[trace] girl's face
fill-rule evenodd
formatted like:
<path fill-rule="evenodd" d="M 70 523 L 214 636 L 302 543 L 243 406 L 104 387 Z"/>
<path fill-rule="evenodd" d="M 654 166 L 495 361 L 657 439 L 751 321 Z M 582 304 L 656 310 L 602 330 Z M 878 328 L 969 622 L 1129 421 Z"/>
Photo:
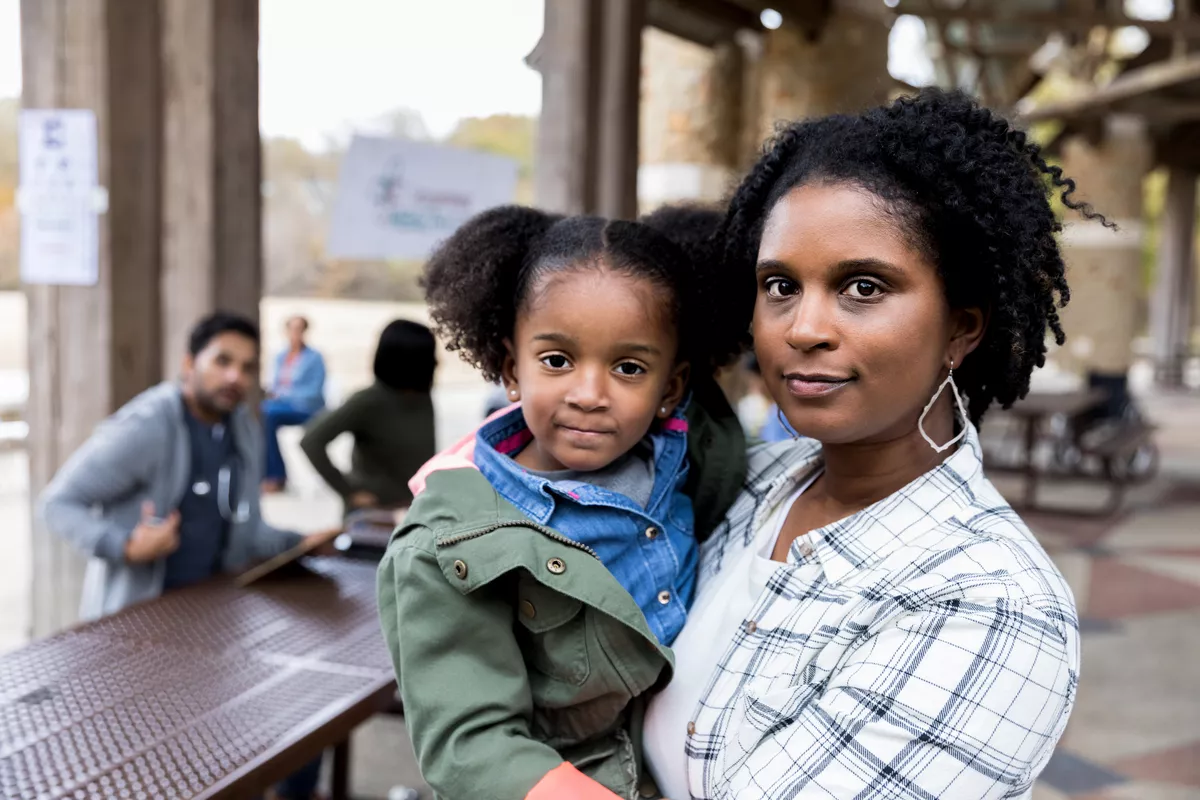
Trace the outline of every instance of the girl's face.
<path fill-rule="evenodd" d="M 778 201 L 765 222 L 756 268 L 757 296 L 753 326 L 755 349 L 767 389 L 797 433 L 828 443 L 879 442 L 914 434 L 921 412 L 943 378 L 951 357 L 956 365 L 978 343 L 983 331 L 983 315 L 976 310 L 952 312 L 945 298 L 942 281 L 934 265 L 908 242 L 898 218 L 885 212 L 878 197 L 851 185 L 821 185 L 798 186 Z M 949 439 L 950 392 L 944 392 L 936 413 L 944 439 Z"/>
<path fill-rule="evenodd" d="M 667 290 L 644 279 L 602 268 L 586 268 L 554 273 L 533 285 L 519 313 L 502 376 L 510 398 L 518 400 L 534 440 L 517 456 L 518 463 L 535 470 L 598 470 L 628 452 L 645 436 L 655 418 L 665 418 L 673 412 L 684 391 L 687 367 L 676 363 L 678 342 Z"/>

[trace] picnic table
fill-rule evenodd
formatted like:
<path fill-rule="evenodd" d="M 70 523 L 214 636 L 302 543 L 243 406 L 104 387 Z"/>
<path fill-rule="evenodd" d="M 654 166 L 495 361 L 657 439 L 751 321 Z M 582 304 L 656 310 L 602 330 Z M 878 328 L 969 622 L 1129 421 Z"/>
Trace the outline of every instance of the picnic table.
<path fill-rule="evenodd" d="M 44 800 L 130 798 L 253 798 L 329 747 L 334 747 L 334 797 L 345 798 L 348 781 L 348 737 L 353 729 L 393 701 L 395 680 L 376 616 L 374 564 L 337 558 L 312 558 L 243 589 L 225 578 L 176 591 L 93 622 L 83 624 L 0 657 L 0 797 Z"/>
<path fill-rule="evenodd" d="M 1048 510 L 1038 502 L 1038 489 L 1043 479 L 1063 477 L 1092 479 L 1107 482 L 1111 488 L 1110 501 L 1100 513 L 1112 513 L 1120 507 L 1127 484 L 1138 479 L 1143 479 L 1153 472 L 1153 466 L 1136 475 L 1129 465 L 1135 454 L 1150 443 L 1153 427 L 1141 421 L 1116 420 L 1102 427 L 1089 427 L 1084 421 L 1109 401 L 1109 393 L 1099 387 L 1076 391 L 1031 393 L 1007 411 L 1018 423 L 1022 440 L 1018 458 L 1013 464 L 989 460 L 988 468 L 995 471 L 1016 471 L 1024 475 L 1021 505 L 1025 508 Z M 1049 440 L 1056 451 L 1057 464 L 1050 467 L 1038 464 L 1036 457 L 1039 441 Z M 1066 423 L 1061 433 L 1048 432 L 1048 421 L 1058 416 Z M 1099 471 L 1089 472 L 1083 468 L 1083 462 L 1090 458 L 1100 465 Z"/>

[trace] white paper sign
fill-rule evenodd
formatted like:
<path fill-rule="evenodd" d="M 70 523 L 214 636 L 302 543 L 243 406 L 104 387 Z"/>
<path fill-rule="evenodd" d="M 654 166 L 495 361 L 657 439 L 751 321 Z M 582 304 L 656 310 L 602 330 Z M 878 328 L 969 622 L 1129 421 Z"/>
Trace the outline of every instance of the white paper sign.
<path fill-rule="evenodd" d="M 333 257 L 349 259 L 422 259 L 471 216 L 492 207 L 514 201 L 518 165 L 511 159 L 457 148 L 401 140 L 355 136 L 342 163 L 326 251 Z"/>
<path fill-rule="evenodd" d="M 90 110 L 23 110 L 20 115 L 19 142 L 20 185 L 17 199 L 21 214 L 21 280 L 27 283 L 72 285 L 95 285 L 98 281 L 98 215 L 104 208 L 104 194 L 98 185 L 97 132 L 95 114 Z"/>

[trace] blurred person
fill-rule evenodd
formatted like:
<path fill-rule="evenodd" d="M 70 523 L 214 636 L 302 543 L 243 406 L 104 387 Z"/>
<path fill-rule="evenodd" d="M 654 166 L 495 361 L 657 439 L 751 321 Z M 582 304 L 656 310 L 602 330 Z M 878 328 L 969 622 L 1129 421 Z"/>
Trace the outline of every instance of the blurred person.
<path fill-rule="evenodd" d="M 324 389 L 327 369 L 321 354 L 306 344 L 305 339 L 309 324 L 304 316 L 292 316 L 287 322 L 288 346 L 277 355 L 274 362 L 272 382 L 261 407 L 266 439 L 266 462 L 262 487 L 264 492 L 271 493 L 282 490 L 287 484 L 286 467 L 278 441 L 278 431 L 281 427 L 303 425 L 325 406 Z"/>
<path fill-rule="evenodd" d="M 89 557 L 79 616 L 85 621 L 116 612 L 132 604 L 203 581 L 221 572 L 236 572 L 307 541 L 325 548 L 336 530 L 304 535 L 274 528 L 262 519 L 257 488 L 263 461 L 262 434 L 244 401 L 259 375 L 259 332 L 252 320 L 218 311 L 200 320 L 192 329 L 180 380 L 164 382 L 143 392 L 108 418 L 62 467 L 39 498 L 38 511 L 46 527 Z M 277 788 L 280 800 L 296 800 L 312 796 L 320 769 L 319 758 Z"/>
<path fill-rule="evenodd" d="M 738 403 L 737 411 L 748 436 L 763 442 L 779 442 L 797 438 L 797 434 L 783 416 L 778 406 L 771 397 L 767 389 L 756 357 L 751 352 L 746 359 L 745 368 L 749 376 L 747 393 Z"/>
<path fill-rule="evenodd" d="M 363 508 L 396 508 L 409 506 L 413 498 L 407 482 L 435 452 L 435 418 L 431 394 L 437 362 L 435 337 L 426 326 L 402 319 L 389 323 L 380 335 L 373 366 L 375 383 L 351 396 L 343 405 L 312 420 L 301 442 L 302 449 L 318 473 L 343 500 L 346 511 Z M 343 473 L 329 460 L 327 446 L 342 433 L 350 433 L 354 439 L 350 474 Z"/>

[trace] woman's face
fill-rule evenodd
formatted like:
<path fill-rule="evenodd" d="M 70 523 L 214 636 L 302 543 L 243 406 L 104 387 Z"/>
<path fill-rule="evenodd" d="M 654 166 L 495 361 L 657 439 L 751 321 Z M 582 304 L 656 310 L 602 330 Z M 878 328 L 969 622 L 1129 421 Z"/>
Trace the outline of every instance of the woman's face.
<path fill-rule="evenodd" d="M 885 441 L 913 434 L 921 412 L 939 384 L 951 357 L 957 363 L 982 331 L 982 315 L 950 312 L 936 267 L 905 239 L 900 218 L 887 213 L 877 196 L 846 183 L 797 186 L 774 205 L 766 221 L 757 259 L 757 296 L 753 325 L 755 348 L 767 389 L 797 432 L 828 444 Z M 963 326 L 978 328 L 963 338 Z"/>

